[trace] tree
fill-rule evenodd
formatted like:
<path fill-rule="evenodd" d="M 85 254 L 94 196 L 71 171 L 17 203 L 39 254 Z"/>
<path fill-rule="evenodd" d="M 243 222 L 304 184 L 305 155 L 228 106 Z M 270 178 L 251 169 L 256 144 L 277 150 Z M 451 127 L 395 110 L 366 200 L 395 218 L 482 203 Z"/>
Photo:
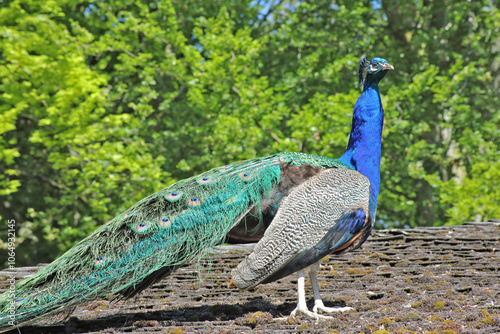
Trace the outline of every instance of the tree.
<path fill-rule="evenodd" d="M 85 47 L 93 42 L 94 37 L 76 23 L 68 19 L 60 6 L 54 2 L 14 1 L 0 10 L 2 25 L 0 45 L 2 56 L 0 61 L 2 125 L 2 181 L 4 201 L 1 210 L 2 217 L 16 220 L 18 249 L 15 256 L 18 265 L 49 259 L 72 246 L 75 241 L 82 238 L 117 212 L 147 194 L 166 174 L 160 170 L 162 158 L 151 154 L 146 143 L 133 128 L 141 121 L 127 114 L 114 112 L 106 98 L 107 78 L 88 67 Z M 2 229 L 3 237 L 7 229 Z"/>

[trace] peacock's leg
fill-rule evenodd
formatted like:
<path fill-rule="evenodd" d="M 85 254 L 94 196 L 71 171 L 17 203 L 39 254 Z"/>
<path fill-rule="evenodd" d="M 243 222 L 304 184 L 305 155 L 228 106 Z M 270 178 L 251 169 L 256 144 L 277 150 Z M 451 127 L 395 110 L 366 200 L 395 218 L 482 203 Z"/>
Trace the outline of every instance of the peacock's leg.
<path fill-rule="evenodd" d="M 298 287 L 297 292 L 298 300 L 297 307 L 291 312 L 290 316 L 295 317 L 298 312 L 302 313 L 317 320 L 322 319 L 328 319 L 332 317 L 330 317 L 321 315 L 315 312 L 309 311 L 306 304 L 305 291 L 305 285 L 304 283 L 305 279 L 304 270 L 300 270 L 298 273 Z"/>
<path fill-rule="evenodd" d="M 317 262 L 309 267 L 309 274 L 312 286 L 314 293 L 315 304 L 313 309 L 313 313 L 318 315 L 318 311 L 321 311 L 327 313 L 343 312 L 350 311 L 354 311 L 355 309 L 348 307 L 325 307 L 322 301 L 319 291 L 318 283 L 317 278 L 317 273 L 320 267 L 320 262 Z"/>

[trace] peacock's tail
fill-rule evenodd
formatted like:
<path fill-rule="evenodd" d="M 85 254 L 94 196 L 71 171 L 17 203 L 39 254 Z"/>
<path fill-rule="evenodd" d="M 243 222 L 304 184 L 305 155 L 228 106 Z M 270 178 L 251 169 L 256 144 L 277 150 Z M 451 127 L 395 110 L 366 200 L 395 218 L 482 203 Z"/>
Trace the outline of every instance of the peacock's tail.
<path fill-rule="evenodd" d="M 180 181 L 142 200 L 100 228 L 45 268 L 15 286 L 15 296 L 6 293 L 0 296 L 0 328 L 19 324 L 56 310 L 62 310 L 72 305 L 116 293 L 129 298 L 173 271 L 178 266 L 202 253 L 223 239 L 229 229 L 245 215 L 251 207 L 257 206 L 279 181 L 281 160 L 277 155 L 265 158 L 254 159 L 214 169 L 196 177 Z M 10 314 L 13 305 L 15 316 Z"/>

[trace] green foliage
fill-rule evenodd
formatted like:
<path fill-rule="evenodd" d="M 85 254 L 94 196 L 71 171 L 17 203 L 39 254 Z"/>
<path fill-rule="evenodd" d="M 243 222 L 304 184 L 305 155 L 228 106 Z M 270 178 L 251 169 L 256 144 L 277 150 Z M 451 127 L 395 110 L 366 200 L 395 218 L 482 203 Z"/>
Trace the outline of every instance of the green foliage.
<path fill-rule="evenodd" d="M 0 187 L 2 220 L 16 219 L 18 265 L 51 260 L 95 228 L 146 195 L 176 181 L 222 164 L 283 151 L 300 151 L 338 158 L 346 146 L 353 105 L 359 94 L 355 75 L 361 55 L 385 57 L 397 69 L 380 84 L 386 117 L 383 145 L 382 182 L 378 214 L 380 227 L 458 224 L 468 220 L 499 218 L 500 193 L 496 190 L 500 175 L 499 103 L 500 69 L 499 11 L 492 2 L 443 0 L 431 2 L 367 1 L 242 1 L 161 1 L 129 0 L 82 2 L 71 0 L 51 1 L 17 0 L 5 2 L 0 11 Z M 0 240 L 6 241 L 5 228 L 0 230 Z"/>
<path fill-rule="evenodd" d="M 5 132 L 2 137 L 2 169 L 5 200 L 0 212 L 4 218 L 16 220 L 18 246 L 16 253 L 17 265 L 48 259 L 67 249 L 98 226 L 157 187 L 158 181 L 167 178 L 161 170 L 162 158 L 153 156 L 136 129 L 142 122 L 134 115 L 113 111 L 106 97 L 107 80 L 105 76 L 88 67 L 85 47 L 95 39 L 89 32 L 67 18 L 61 7 L 54 2 L 15 1 L 0 10 L 0 16 L 2 21 L 0 47 L 2 54 L 0 69 L 2 78 L 0 107 L 2 111 Z"/>
<path fill-rule="evenodd" d="M 500 197 L 500 188 L 492 185 L 497 185 L 500 178 L 500 161 L 491 163 L 483 162 L 478 162 L 473 165 L 470 176 L 457 180 L 453 179 L 446 182 L 439 180 L 428 180 L 432 184 L 437 184 L 440 188 L 441 201 L 447 205 L 446 213 L 450 220 L 450 224 L 456 222 L 460 222 L 472 219 L 476 219 L 480 220 L 486 217 L 500 217 L 500 206 L 498 205 Z"/>

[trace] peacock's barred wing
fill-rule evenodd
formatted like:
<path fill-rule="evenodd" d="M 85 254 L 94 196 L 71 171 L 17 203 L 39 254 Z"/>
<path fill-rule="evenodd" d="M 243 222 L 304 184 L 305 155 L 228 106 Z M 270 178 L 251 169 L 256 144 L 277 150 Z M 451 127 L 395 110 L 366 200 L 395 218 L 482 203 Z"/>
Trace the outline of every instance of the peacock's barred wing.
<path fill-rule="evenodd" d="M 356 240 L 362 233 L 364 229 L 367 234 L 371 228 L 371 221 L 369 213 L 370 182 L 366 177 L 354 170 L 344 169 L 329 169 L 323 171 L 316 176 L 307 180 L 293 190 L 284 200 L 271 225 L 249 256 L 242 261 L 232 273 L 233 279 L 231 284 L 240 288 L 249 288 L 259 284 L 272 282 L 311 265 L 330 253 L 344 249 Z"/>
<path fill-rule="evenodd" d="M 298 153 L 282 153 L 272 156 L 249 160 L 213 169 L 198 176 L 183 180 L 145 198 L 104 225 L 41 271 L 18 284 L 15 289 L 16 295 L 14 302 L 16 313 L 14 323 L 18 324 L 53 311 L 57 311 L 81 302 L 116 293 L 131 296 L 173 271 L 176 267 L 197 256 L 203 255 L 204 251 L 221 241 L 230 229 L 237 223 L 254 207 L 259 207 L 263 200 L 270 195 L 280 182 L 282 165 L 350 168 L 338 160 Z M 12 295 L 5 294 L 0 297 L 0 327 L 7 326 L 11 320 L 9 314 Z"/>

